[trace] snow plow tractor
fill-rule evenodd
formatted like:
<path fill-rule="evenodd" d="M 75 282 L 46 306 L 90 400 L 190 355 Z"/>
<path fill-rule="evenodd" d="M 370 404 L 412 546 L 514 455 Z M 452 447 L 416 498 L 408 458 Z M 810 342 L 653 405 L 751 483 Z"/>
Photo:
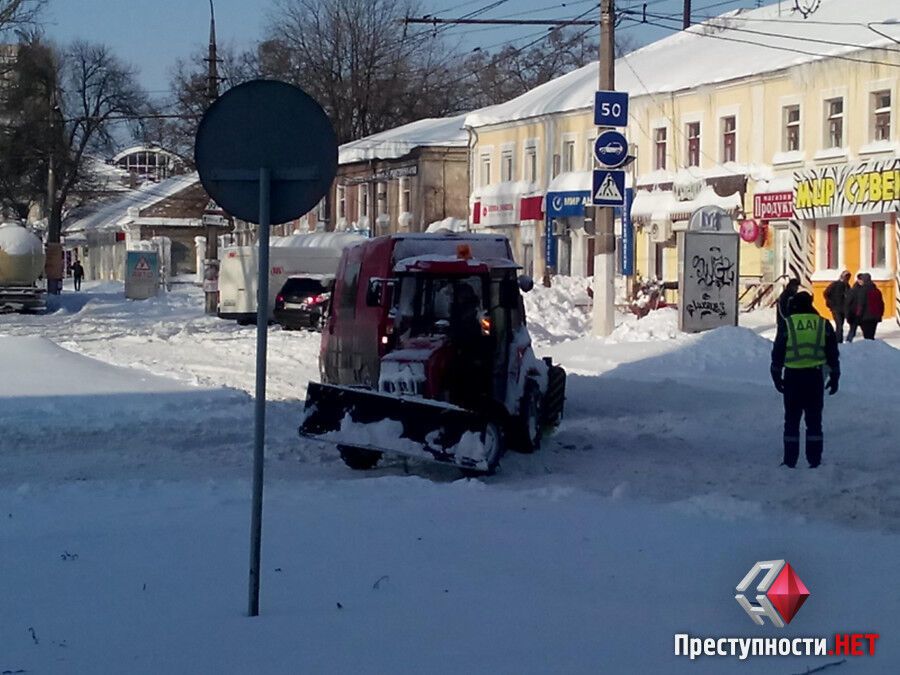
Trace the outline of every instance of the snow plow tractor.
<path fill-rule="evenodd" d="M 374 468 L 384 453 L 404 455 L 455 465 L 468 474 L 493 473 L 507 447 L 527 453 L 538 449 L 545 428 L 557 425 L 563 416 L 566 374 L 561 367 L 535 357 L 526 325 L 521 291 L 531 290 L 530 278 L 519 277 L 506 238 L 487 235 L 445 235 L 382 236 L 347 250 L 340 264 L 331 307 L 323 335 L 320 367 L 322 383 L 310 383 L 299 435 L 335 443 L 345 463 L 353 469 Z"/>

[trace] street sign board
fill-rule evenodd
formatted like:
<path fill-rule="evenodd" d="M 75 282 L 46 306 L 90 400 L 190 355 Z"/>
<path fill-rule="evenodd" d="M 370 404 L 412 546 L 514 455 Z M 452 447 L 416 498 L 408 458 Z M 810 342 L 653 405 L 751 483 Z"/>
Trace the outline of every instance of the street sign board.
<path fill-rule="evenodd" d="M 625 172 L 621 170 L 595 169 L 593 172 L 593 178 L 592 201 L 594 206 L 620 206 L 624 205 L 625 199 Z"/>
<path fill-rule="evenodd" d="M 206 112 L 198 128 L 195 144 L 195 161 L 201 182 L 212 199 L 228 213 L 244 221 L 258 223 L 260 206 L 260 169 L 268 169 L 271 183 L 270 206 L 270 223 L 279 224 L 298 218 L 311 210 L 329 190 L 337 169 L 337 140 L 331 123 L 321 106 L 302 90 L 286 83 L 269 80 L 254 80 L 232 88 L 216 100 Z"/>
<path fill-rule="evenodd" d="M 626 162 L 628 155 L 628 145 L 626 137 L 621 133 L 615 130 L 605 130 L 599 134 L 594 144 L 594 153 L 595 157 L 600 164 L 609 168 L 616 168 L 621 166 Z"/>
<path fill-rule="evenodd" d="M 735 234 L 733 218 L 729 213 L 720 207 L 713 205 L 707 205 L 696 210 L 691 217 L 688 226 L 688 231 L 695 232 L 706 232 Z"/>
<path fill-rule="evenodd" d="M 620 252 L 621 274 L 624 276 L 630 276 L 634 275 L 635 250 L 634 241 L 634 228 L 631 216 L 631 210 L 634 199 L 634 191 L 632 187 L 625 190 L 625 203 L 621 211 L 621 220 L 622 230 Z"/>
<path fill-rule="evenodd" d="M 157 251 L 127 251 L 126 256 L 125 295 L 127 299 L 140 300 L 157 296 L 159 285 L 159 263 Z"/>
<path fill-rule="evenodd" d="M 594 125 L 604 127 L 626 127 L 628 122 L 628 109 L 629 97 L 627 92 L 607 91 L 599 91 L 595 93 L 594 118 Z"/>

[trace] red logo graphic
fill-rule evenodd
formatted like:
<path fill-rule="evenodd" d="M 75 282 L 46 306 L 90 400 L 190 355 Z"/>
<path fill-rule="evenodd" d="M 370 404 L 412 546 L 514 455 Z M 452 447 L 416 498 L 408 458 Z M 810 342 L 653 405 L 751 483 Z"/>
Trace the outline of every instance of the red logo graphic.
<path fill-rule="evenodd" d="M 780 628 L 791 621 L 810 594 L 808 589 L 790 565 L 785 560 L 757 561 L 735 590 L 739 593 L 734 597 L 757 625 L 763 625 L 763 616 L 768 617 L 775 626 Z M 757 587 L 756 603 L 754 606 L 743 594 L 762 571 L 767 572 Z"/>

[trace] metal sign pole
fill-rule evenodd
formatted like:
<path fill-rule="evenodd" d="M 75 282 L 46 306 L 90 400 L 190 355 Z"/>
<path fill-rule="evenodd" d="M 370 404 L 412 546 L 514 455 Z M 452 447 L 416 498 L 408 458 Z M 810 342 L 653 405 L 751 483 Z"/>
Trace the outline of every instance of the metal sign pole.
<path fill-rule="evenodd" d="M 259 612 L 261 539 L 265 433 L 266 393 L 266 365 L 268 324 L 270 199 L 270 170 L 262 167 L 259 171 L 259 206 L 257 310 L 257 338 L 255 424 L 255 442 L 253 460 L 253 470 L 250 567 L 249 576 L 249 617 L 258 616 Z"/>

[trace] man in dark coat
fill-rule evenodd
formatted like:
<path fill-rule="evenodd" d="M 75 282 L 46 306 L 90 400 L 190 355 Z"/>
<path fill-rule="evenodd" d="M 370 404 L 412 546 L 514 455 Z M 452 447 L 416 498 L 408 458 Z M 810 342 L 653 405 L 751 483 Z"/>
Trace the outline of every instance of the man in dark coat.
<path fill-rule="evenodd" d="M 824 295 L 828 309 L 832 312 L 835 328 L 838 343 L 842 343 L 844 338 L 844 323 L 847 312 L 850 292 L 851 288 L 849 282 L 851 276 L 850 272 L 845 270 L 841 274 L 839 279 L 831 283 L 826 289 Z"/>
<path fill-rule="evenodd" d="M 84 269 L 80 261 L 76 259 L 72 265 L 72 271 L 74 284 L 74 288 L 76 291 L 80 291 L 81 286 L 84 275 Z"/>
<path fill-rule="evenodd" d="M 877 325 L 883 319 L 884 307 L 883 294 L 873 282 L 870 274 L 866 273 L 863 275 L 863 283 L 857 312 L 860 328 L 865 340 L 874 340 Z"/>
<path fill-rule="evenodd" d="M 800 286 L 800 279 L 793 278 L 788 281 L 784 289 L 778 298 L 776 306 L 776 323 L 778 330 L 785 328 L 785 322 L 786 318 L 789 314 L 789 304 L 791 300 L 796 294 Z"/>
<path fill-rule="evenodd" d="M 839 356 L 836 337 L 832 326 L 814 310 L 812 297 L 808 292 L 802 291 L 796 294 L 790 305 L 790 313 L 786 319 L 784 329 L 778 330 L 771 354 L 771 374 L 775 388 L 783 394 L 784 407 L 783 464 L 791 468 L 795 467 L 799 456 L 801 419 L 806 418 L 806 457 L 811 469 L 820 465 L 823 449 L 822 416 L 824 401 L 824 390 L 827 386 L 830 396 L 837 392 L 840 375 Z M 827 364 L 829 371 L 827 385 L 824 381 L 824 368 Z"/>
<path fill-rule="evenodd" d="M 852 342 L 856 335 L 860 322 L 860 309 L 864 307 L 865 302 L 864 277 L 864 273 L 858 273 L 854 284 L 848 293 L 846 305 L 846 317 L 849 327 L 847 338 L 847 342 Z"/>

